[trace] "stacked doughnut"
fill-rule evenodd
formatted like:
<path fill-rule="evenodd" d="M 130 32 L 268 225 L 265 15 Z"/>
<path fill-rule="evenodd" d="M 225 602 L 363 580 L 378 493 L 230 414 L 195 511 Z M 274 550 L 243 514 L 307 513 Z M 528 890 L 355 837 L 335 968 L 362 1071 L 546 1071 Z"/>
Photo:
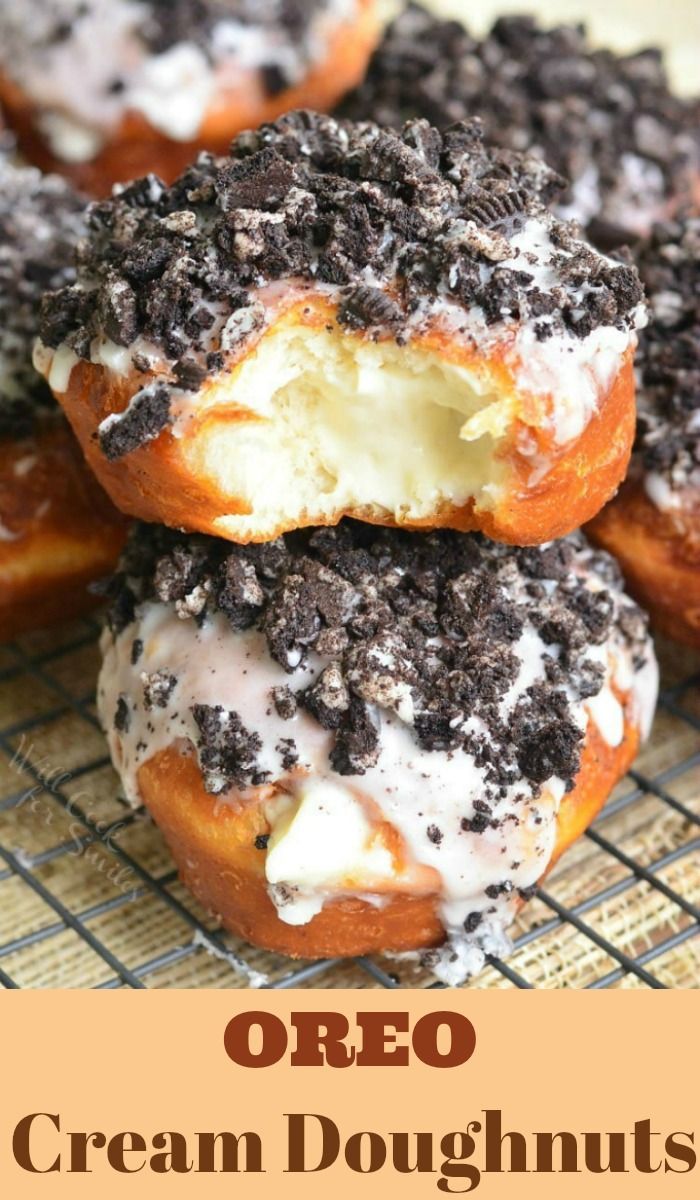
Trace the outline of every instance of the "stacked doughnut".
<path fill-rule="evenodd" d="M 86 466 L 79 447 L 47 386 L 32 364 L 32 348 L 38 330 L 40 302 L 45 289 L 70 284 L 74 277 L 73 260 L 77 241 L 84 231 L 83 202 L 62 179 L 40 176 L 35 169 L 17 167 L 0 151 L 0 641 L 34 627 L 79 615 L 94 603 L 87 585 L 112 570 L 124 539 L 125 523 L 110 503 Z"/>
<path fill-rule="evenodd" d="M 507 925 L 540 878 L 597 812 L 648 730 L 656 696 L 656 666 L 643 615 L 624 593 L 614 561 L 571 531 L 598 511 L 625 474 L 634 432 L 633 356 L 644 311 L 637 272 L 587 247 L 548 209 L 561 180 L 538 159 L 484 146 L 477 123 L 463 122 L 442 133 L 424 121 L 409 122 L 401 134 L 303 111 L 239 136 L 227 157 L 204 155 L 169 187 L 149 176 L 92 208 L 76 280 L 45 302 L 35 362 L 63 406 L 97 476 L 123 511 L 140 518 L 112 585 L 99 690 L 99 708 L 127 798 L 152 810 L 192 891 L 233 930 L 258 945 L 302 956 L 422 949 L 441 978 L 456 983 L 505 950 Z"/>
<path fill-rule="evenodd" d="M 410 4 L 391 25 L 373 57 L 365 80 L 341 105 L 343 115 L 400 128 L 407 118 L 424 117 L 443 129 L 458 120 L 478 115 L 483 121 L 487 137 L 497 145 L 538 154 L 570 182 L 559 203 L 560 215 L 577 219 L 594 243 L 608 249 L 647 234 L 654 221 L 664 220 L 689 203 L 700 207 L 700 103 L 675 96 L 669 86 L 660 52 L 653 48 L 622 56 L 608 49 L 592 49 L 581 25 L 542 29 L 530 15 L 500 18 L 482 40 L 474 37 L 457 21 L 442 20 L 417 4 Z"/>
<path fill-rule="evenodd" d="M 112 184 L 152 171 L 172 180 L 202 148 L 225 152 L 234 134 L 297 106 L 328 108 L 360 80 L 380 33 L 380 0 L 196 0 L 4 0 L 0 8 L 0 100 L 28 158 L 42 168 L 67 174 L 79 186 L 92 194 L 107 195 Z"/>

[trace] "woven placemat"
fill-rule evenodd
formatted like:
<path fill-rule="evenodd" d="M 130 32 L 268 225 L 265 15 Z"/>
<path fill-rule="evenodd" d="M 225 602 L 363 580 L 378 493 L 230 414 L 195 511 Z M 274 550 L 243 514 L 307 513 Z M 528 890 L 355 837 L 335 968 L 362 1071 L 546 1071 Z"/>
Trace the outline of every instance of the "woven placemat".
<path fill-rule="evenodd" d="M 273 986 L 432 986 L 432 978 L 410 962 L 385 959 L 297 964 L 253 950 L 222 933 L 179 883 L 161 836 L 148 819 L 125 808 L 94 716 L 93 697 L 97 658 L 95 622 L 85 622 L 0 648 L 0 985 L 28 987 L 244 987 L 265 982 Z M 700 987 L 700 657 L 678 648 L 660 646 L 665 686 L 652 739 L 590 832 L 564 857 L 536 899 L 523 911 L 514 928 L 515 951 L 507 963 L 494 963 L 472 982 L 472 987 Z M 625 51 L 646 42 L 663 45 L 678 86 L 696 90 L 700 8 L 694 0 L 660 6 L 649 0 L 535 0 L 523 5 L 486 0 L 475 6 L 464 0 L 423 0 L 446 14 L 462 17 L 476 30 L 484 30 L 499 12 L 535 11 L 547 22 L 585 18 L 595 39 Z"/>
<path fill-rule="evenodd" d="M 434 980 L 411 961 L 387 959 L 301 964 L 257 951 L 222 933 L 179 883 L 162 837 L 144 813 L 133 813 L 123 803 L 94 714 L 93 695 L 97 665 L 96 622 L 90 621 L 0 647 L 0 981 L 23 987 L 244 987 L 254 984 L 317 986 L 431 986 Z M 680 648 L 660 647 L 664 676 L 664 692 L 652 739 L 590 832 L 567 854 L 514 926 L 515 950 L 509 961 L 492 965 L 470 985 L 478 987 L 699 987 L 700 971 L 700 658 Z"/>

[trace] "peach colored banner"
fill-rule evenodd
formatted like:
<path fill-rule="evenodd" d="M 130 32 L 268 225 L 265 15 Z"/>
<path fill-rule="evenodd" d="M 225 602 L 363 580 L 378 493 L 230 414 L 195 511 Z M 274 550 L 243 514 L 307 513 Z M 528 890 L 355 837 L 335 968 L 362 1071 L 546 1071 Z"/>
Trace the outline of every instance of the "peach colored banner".
<path fill-rule="evenodd" d="M 7 1200 L 29 1197 L 229 1197 L 352 1198 L 398 1200 L 448 1195 L 527 1198 L 687 1197 L 700 1195 L 698 998 L 690 993 L 363 992 L 358 990 L 285 992 L 5 993 L 1 997 L 0 1181 Z"/>

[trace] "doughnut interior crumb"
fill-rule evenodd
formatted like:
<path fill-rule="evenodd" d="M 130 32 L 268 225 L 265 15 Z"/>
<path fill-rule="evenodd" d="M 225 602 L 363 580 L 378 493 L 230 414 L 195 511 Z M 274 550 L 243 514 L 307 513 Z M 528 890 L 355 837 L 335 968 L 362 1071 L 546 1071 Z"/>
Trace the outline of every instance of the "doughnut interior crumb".
<path fill-rule="evenodd" d="M 307 513 L 317 522 L 329 521 L 348 508 L 382 519 L 425 521 L 442 504 L 492 506 L 506 473 L 497 451 L 509 428 L 508 400 L 485 375 L 419 348 L 349 337 L 335 327 L 313 330 L 286 323 L 280 330 L 271 330 L 236 370 L 214 384 L 200 403 L 212 407 L 210 418 L 202 420 L 196 438 L 183 440 L 183 450 L 218 491 L 235 499 L 236 509 L 217 520 L 219 532 L 234 539 L 262 539 L 289 525 L 304 523 Z"/>

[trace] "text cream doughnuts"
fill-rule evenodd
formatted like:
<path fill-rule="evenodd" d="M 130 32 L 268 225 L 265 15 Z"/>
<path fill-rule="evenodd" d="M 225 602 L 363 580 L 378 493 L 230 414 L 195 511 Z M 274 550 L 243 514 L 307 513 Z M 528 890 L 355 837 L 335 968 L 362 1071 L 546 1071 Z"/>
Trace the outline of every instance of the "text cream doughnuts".
<path fill-rule="evenodd" d="M 429 959 L 442 978 L 455 982 L 479 969 L 486 953 L 503 953 L 512 914 L 559 854 L 589 823 L 629 764 L 652 719 L 657 687 L 654 655 L 642 612 L 624 595 L 614 560 L 590 549 L 580 535 L 540 548 L 512 550 L 471 534 L 407 534 L 344 522 L 336 529 L 294 534 L 267 545 L 243 547 L 151 526 L 137 526 L 114 584 L 97 703 L 127 799 L 146 804 L 160 826 L 190 889 L 231 929 L 251 942 L 290 955 L 320 956 L 441 947 Z"/>
<path fill-rule="evenodd" d="M 75 439 L 43 380 L 32 367 L 32 347 L 37 330 L 39 305 L 45 289 L 69 283 L 74 277 L 72 263 L 76 242 L 84 231 L 82 202 L 60 178 L 40 176 L 36 169 L 17 168 L 0 155 L 0 640 L 31 628 L 78 615 L 96 602 L 87 591 L 89 583 L 112 570 L 124 538 L 125 524 L 90 473 Z"/>
<path fill-rule="evenodd" d="M 666 218 L 688 203 L 700 206 L 700 101 L 676 97 L 670 88 L 660 50 L 649 48 L 625 56 L 589 44 L 584 26 L 570 24 L 543 30 L 531 16 L 519 14 L 498 19 L 484 39 L 475 38 L 457 21 L 440 19 L 419 5 L 410 3 L 390 26 L 372 59 L 365 81 L 339 107 L 343 115 L 399 128 L 409 118 L 423 117 L 443 129 L 458 120 L 480 116 L 488 140 L 503 147 L 539 154 L 571 183 L 559 202 L 559 214 L 578 220 L 594 243 L 608 249 L 647 234 L 654 222 Z"/>
<path fill-rule="evenodd" d="M 92 194 L 107 195 L 111 185 L 152 171 L 172 180 L 203 147 L 224 154 L 234 134 L 297 106 L 327 108 L 361 79 L 380 32 L 382 0 L 164 0 L 5 0 L 0 8 L 0 99 L 28 157 L 45 170 L 61 171 Z"/>
<path fill-rule="evenodd" d="M 657 226 L 648 240 L 635 253 L 649 298 L 651 319 L 640 343 L 637 364 L 640 384 L 638 430 L 630 475 L 614 501 L 608 505 L 590 527 L 592 536 L 618 558 L 630 587 L 651 614 L 655 625 L 670 637 L 700 648 L 700 218 L 692 218 Z"/>
<path fill-rule="evenodd" d="M 407 125 L 402 135 L 298 112 L 237 140 L 228 159 L 204 156 L 169 189 L 149 177 L 92 209 L 77 282 L 46 302 L 36 363 L 62 404 L 96 474 L 119 507 L 136 517 L 243 541 L 263 541 L 302 525 L 336 523 L 344 514 L 374 523 L 478 529 L 506 543 L 536 543 L 570 531 L 599 510 L 626 471 L 634 424 L 632 357 L 644 306 L 635 269 L 603 257 L 579 239 L 544 206 L 559 182 L 539 161 L 483 147 L 477 123 L 457 125 L 442 135 L 422 121 Z"/>

